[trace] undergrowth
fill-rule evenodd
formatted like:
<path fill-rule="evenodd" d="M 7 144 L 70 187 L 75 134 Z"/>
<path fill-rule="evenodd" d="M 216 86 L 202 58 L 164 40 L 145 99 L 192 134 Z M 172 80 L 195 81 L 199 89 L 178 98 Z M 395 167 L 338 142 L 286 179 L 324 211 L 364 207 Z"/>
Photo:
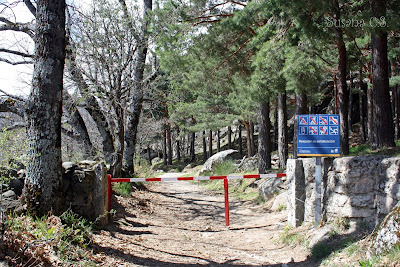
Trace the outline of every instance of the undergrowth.
<path fill-rule="evenodd" d="M 6 217 L 3 238 L 2 250 L 5 254 L 1 257 L 5 257 L 11 265 L 35 266 L 40 263 L 52 265 L 72 265 L 89 266 L 96 265 L 96 259 L 91 252 L 87 249 L 92 242 L 92 235 L 94 227 L 97 221 L 91 222 L 77 215 L 69 209 L 60 216 L 46 216 L 39 218 L 34 218 L 30 216 L 23 216 L 9 215 Z"/>

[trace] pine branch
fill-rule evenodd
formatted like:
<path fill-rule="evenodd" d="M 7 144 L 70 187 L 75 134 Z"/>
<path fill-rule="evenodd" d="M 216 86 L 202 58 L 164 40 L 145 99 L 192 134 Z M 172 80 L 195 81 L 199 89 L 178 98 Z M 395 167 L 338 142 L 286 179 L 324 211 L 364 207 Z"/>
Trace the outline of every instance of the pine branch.
<path fill-rule="evenodd" d="M 231 58 L 241 51 L 252 39 L 253 38 L 250 38 L 246 41 L 234 52 L 224 60 L 216 67 L 213 70 L 213 72 L 220 68 L 223 64 L 224 64 Z"/>

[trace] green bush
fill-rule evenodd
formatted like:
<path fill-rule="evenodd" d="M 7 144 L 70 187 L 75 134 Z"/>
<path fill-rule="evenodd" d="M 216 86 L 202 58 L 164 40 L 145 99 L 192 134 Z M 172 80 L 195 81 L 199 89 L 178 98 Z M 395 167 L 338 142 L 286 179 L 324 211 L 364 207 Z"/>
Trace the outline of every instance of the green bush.
<path fill-rule="evenodd" d="M 132 188 L 132 184 L 128 182 L 123 182 L 121 183 L 113 183 L 113 189 L 115 192 L 117 194 L 124 197 L 128 197 L 131 196 Z"/>

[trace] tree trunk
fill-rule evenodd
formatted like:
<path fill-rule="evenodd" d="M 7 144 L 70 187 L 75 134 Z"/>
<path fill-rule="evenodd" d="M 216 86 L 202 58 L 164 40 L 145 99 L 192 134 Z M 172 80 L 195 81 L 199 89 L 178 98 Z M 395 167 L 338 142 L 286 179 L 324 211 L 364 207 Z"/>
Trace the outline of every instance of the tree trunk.
<path fill-rule="evenodd" d="M 278 148 L 279 164 L 279 168 L 285 169 L 286 167 L 286 162 L 288 158 L 288 153 L 287 132 L 287 117 L 286 96 L 286 92 L 282 93 L 278 93 L 278 116 L 277 120 L 278 132 Z"/>
<path fill-rule="evenodd" d="M 143 99 L 143 85 L 144 71 L 148 47 L 148 38 L 146 34 L 148 26 L 147 14 L 152 8 L 152 0 L 144 0 L 144 15 L 145 23 L 143 23 L 142 36 L 137 51 L 136 63 L 134 71 L 134 87 L 128 107 L 125 135 L 125 147 L 123 163 L 124 172 L 130 176 L 133 176 L 134 172 L 134 157 L 136 145 L 136 141 L 139 122 L 142 109 Z"/>
<path fill-rule="evenodd" d="M 274 120 L 273 135 L 272 151 L 278 150 L 278 142 L 279 137 L 278 128 L 279 128 L 278 123 L 278 112 L 279 107 L 276 107 L 274 110 Z"/>
<path fill-rule="evenodd" d="M 264 102 L 260 104 L 259 113 L 260 118 L 259 123 L 258 149 L 258 169 L 260 174 L 266 173 L 267 170 L 271 168 L 271 136 L 270 132 L 271 128 L 270 117 L 270 102 Z"/>
<path fill-rule="evenodd" d="M 172 145 L 171 130 L 170 125 L 167 125 L 166 130 L 167 147 L 168 149 L 167 159 L 167 163 L 168 165 L 172 165 L 172 151 L 173 153 L 172 149 Z"/>
<path fill-rule="evenodd" d="M 293 146 L 293 158 L 297 160 L 297 116 L 302 114 L 306 114 L 307 112 L 307 102 L 308 102 L 306 93 L 304 92 L 299 93 L 301 94 L 296 94 L 296 106 L 295 113 L 296 117 L 294 121 L 294 127 Z"/>
<path fill-rule="evenodd" d="M 111 164 L 112 174 L 113 177 L 121 177 L 122 175 L 123 156 L 125 143 L 124 140 L 125 136 L 124 131 L 124 112 L 122 106 L 117 103 L 113 103 L 114 108 L 115 106 L 116 117 L 115 121 L 116 125 L 114 125 L 114 135 L 113 133 L 114 139 L 114 156 L 113 160 Z M 120 95 L 119 97 L 118 95 L 116 99 L 120 99 Z"/>
<path fill-rule="evenodd" d="M 368 122 L 367 120 L 368 136 L 369 142 L 372 142 L 373 138 L 373 121 L 374 117 L 373 106 L 373 92 L 372 87 L 368 87 L 367 90 L 368 104 L 367 102 L 368 108 Z"/>
<path fill-rule="evenodd" d="M 220 152 L 221 150 L 221 145 L 220 134 L 220 130 L 217 130 L 217 152 Z"/>
<path fill-rule="evenodd" d="M 184 160 L 186 156 L 186 144 L 185 137 L 186 139 L 186 134 L 183 134 L 181 138 L 182 144 L 181 143 L 182 154 L 181 156 Z"/>
<path fill-rule="evenodd" d="M 238 127 L 238 148 L 240 157 L 244 156 L 243 155 L 243 149 L 242 134 L 242 128 L 241 123 Z"/>
<path fill-rule="evenodd" d="M 371 41 L 372 51 L 372 83 L 373 105 L 373 136 L 371 144 L 372 149 L 387 147 L 395 147 L 394 139 L 393 118 L 390 101 L 389 84 L 389 70 L 387 48 L 387 33 L 379 28 L 375 28 L 376 31 L 372 33 Z M 384 17 L 386 14 L 386 1 L 370 0 L 370 4 L 372 15 L 377 18 Z"/>
<path fill-rule="evenodd" d="M 203 151 L 203 159 L 204 163 L 206 161 L 208 157 L 207 156 L 207 151 L 206 136 L 206 131 L 203 131 L 202 141 Z"/>
<path fill-rule="evenodd" d="M 94 155 L 94 150 L 93 145 L 91 142 L 87 127 L 82 116 L 69 93 L 65 89 L 63 92 L 63 108 L 68 115 L 69 119 L 69 123 L 70 123 L 73 129 L 72 133 L 67 135 L 75 139 L 79 142 L 83 144 L 84 154 L 83 156 L 86 158 Z"/>
<path fill-rule="evenodd" d="M 167 131 L 164 127 L 163 132 L 163 165 L 166 166 L 167 164 L 167 135 L 166 131 Z"/>
<path fill-rule="evenodd" d="M 366 119 L 364 105 L 365 107 L 364 100 L 364 99 L 367 93 L 367 85 L 363 82 L 362 78 L 362 74 L 360 77 L 360 91 L 359 95 L 360 121 L 360 134 L 363 141 L 364 142 L 365 142 L 367 138 Z"/>
<path fill-rule="evenodd" d="M 208 139 L 209 143 L 208 141 L 209 151 L 208 151 L 209 153 L 209 158 L 213 155 L 212 146 L 212 140 L 213 142 L 212 137 L 212 130 L 209 130 L 209 141 Z"/>
<path fill-rule="evenodd" d="M 251 136 L 250 138 L 251 133 L 249 132 L 251 132 L 249 123 L 246 121 L 244 121 L 244 123 L 246 131 L 246 136 L 247 152 L 247 156 L 250 157 L 252 156 L 252 153 L 251 148 L 252 150 L 251 141 Z"/>
<path fill-rule="evenodd" d="M 349 139 L 348 116 L 348 104 L 349 94 L 346 81 L 347 69 L 347 53 L 345 44 L 343 38 L 343 30 L 340 28 L 335 28 L 336 42 L 337 47 L 339 56 L 338 65 L 338 83 L 337 83 L 339 103 L 339 114 L 341 118 L 340 122 L 341 136 L 341 151 L 343 155 L 349 155 Z M 340 10 L 338 0 L 334 0 L 334 4 L 337 9 L 335 16 L 335 20 L 340 20 Z"/>
<path fill-rule="evenodd" d="M 348 110 L 348 124 L 349 134 L 351 134 L 353 130 L 352 127 L 353 122 L 352 124 L 353 105 L 353 96 L 352 92 L 353 88 L 353 77 L 352 72 L 350 72 L 350 76 L 349 93 Z"/>
<path fill-rule="evenodd" d="M 84 102 L 82 103 L 82 107 L 87 111 L 95 122 L 101 138 L 101 143 L 103 148 L 103 152 L 104 158 L 107 164 L 111 164 L 113 159 L 114 148 L 113 135 L 111 134 L 111 130 L 108 124 L 108 121 L 104 113 L 105 112 L 100 106 L 95 96 L 88 93 L 89 85 L 85 81 L 82 72 L 76 64 L 76 58 L 74 53 L 72 53 L 72 48 L 69 48 L 66 52 L 66 57 L 67 59 L 66 66 L 68 70 L 71 75 L 71 78 L 78 88 L 81 95 L 83 95 Z"/>
<path fill-rule="evenodd" d="M 250 136 L 251 152 L 251 156 L 254 156 L 256 152 L 255 146 L 254 129 L 254 122 L 252 121 L 249 122 L 250 130 Z"/>
<path fill-rule="evenodd" d="M 180 161 L 181 159 L 181 154 L 180 137 L 179 135 L 180 131 L 178 127 L 177 131 L 176 144 L 177 160 Z"/>
<path fill-rule="evenodd" d="M 400 137 L 400 86 L 398 85 L 393 88 L 393 89 L 396 96 L 395 111 L 395 119 L 396 139 L 399 139 Z"/>
<path fill-rule="evenodd" d="M 228 132 L 227 136 L 228 140 L 228 149 L 232 149 L 232 130 L 231 126 L 228 126 Z"/>
<path fill-rule="evenodd" d="M 150 167 L 152 165 L 151 150 L 150 146 L 148 144 L 147 147 L 147 154 Z"/>
<path fill-rule="evenodd" d="M 29 144 L 24 193 L 28 211 L 31 216 L 42 216 L 51 212 L 57 216 L 64 210 L 64 199 L 62 193 L 62 173 L 61 140 L 62 95 L 63 85 L 63 74 L 65 59 L 65 1 L 51 0 L 38 0 L 36 14 L 35 49 L 33 80 L 27 111 L 27 135 Z"/>
<path fill-rule="evenodd" d="M 190 148 L 190 162 L 194 162 L 195 160 L 195 133 L 194 131 L 191 135 Z"/>

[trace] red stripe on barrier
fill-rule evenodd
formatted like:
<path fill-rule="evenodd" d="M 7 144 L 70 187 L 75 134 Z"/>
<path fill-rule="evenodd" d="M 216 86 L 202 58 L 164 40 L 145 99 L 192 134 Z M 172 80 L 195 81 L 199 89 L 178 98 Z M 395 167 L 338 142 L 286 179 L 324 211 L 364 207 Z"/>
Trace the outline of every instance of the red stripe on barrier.
<path fill-rule="evenodd" d="M 161 178 L 146 178 L 146 181 L 161 181 Z"/>
<path fill-rule="evenodd" d="M 277 178 L 286 177 L 286 173 L 277 173 Z"/>
<path fill-rule="evenodd" d="M 176 179 L 180 181 L 181 180 L 194 180 L 194 177 L 179 177 Z"/>
<path fill-rule="evenodd" d="M 113 178 L 112 177 L 111 182 L 131 182 L 131 179 L 129 178 Z"/>
<path fill-rule="evenodd" d="M 210 176 L 210 180 L 225 179 L 228 177 L 226 176 Z"/>
<path fill-rule="evenodd" d="M 257 174 L 251 175 L 252 174 L 248 175 L 243 175 L 243 178 L 260 178 L 260 175 L 255 175 Z"/>
<path fill-rule="evenodd" d="M 226 226 L 229 226 L 230 221 L 229 218 L 229 199 L 228 195 L 229 191 L 228 184 L 228 179 L 224 179 L 224 187 L 225 203 L 225 216 Z"/>

